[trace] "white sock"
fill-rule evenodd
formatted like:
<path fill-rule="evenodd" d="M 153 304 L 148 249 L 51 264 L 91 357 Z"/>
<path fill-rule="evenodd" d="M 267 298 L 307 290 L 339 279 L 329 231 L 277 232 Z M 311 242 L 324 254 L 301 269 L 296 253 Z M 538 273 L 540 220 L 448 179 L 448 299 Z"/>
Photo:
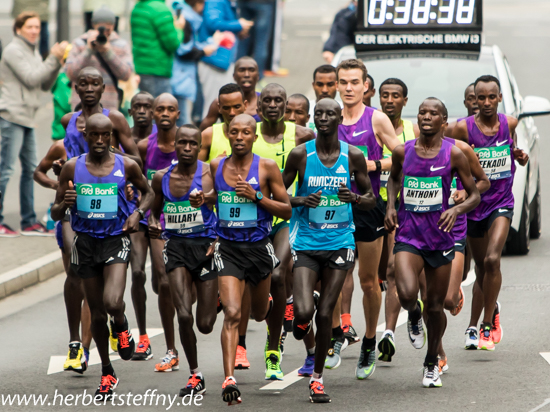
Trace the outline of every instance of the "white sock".
<path fill-rule="evenodd" d="M 286 303 L 289 304 L 293 303 L 293 295 L 290 296 L 290 297 L 286 299 Z"/>
<path fill-rule="evenodd" d="M 394 331 L 387 329 L 386 329 L 383 334 L 382 336 L 386 336 L 384 335 L 389 334 L 393 337 L 391 338 L 394 338 Z"/>
<path fill-rule="evenodd" d="M 319 374 L 315 372 L 314 371 L 310 380 L 310 384 L 315 381 L 320 382 L 322 384 L 323 384 L 323 380 L 322 375 Z"/>

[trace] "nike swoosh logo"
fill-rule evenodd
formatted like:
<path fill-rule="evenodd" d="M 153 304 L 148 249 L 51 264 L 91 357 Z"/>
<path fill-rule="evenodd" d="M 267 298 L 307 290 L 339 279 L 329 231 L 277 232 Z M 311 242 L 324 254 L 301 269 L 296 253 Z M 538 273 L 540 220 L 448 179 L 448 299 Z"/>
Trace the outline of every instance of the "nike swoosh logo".
<path fill-rule="evenodd" d="M 379 231 L 385 228 L 383 227 L 377 227 L 377 229 L 375 230 Z"/>
<path fill-rule="evenodd" d="M 504 213 L 510 211 L 507 209 L 498 209 L 499 214 L 500 213 Z"/>
<path fill-rule="evenodd" d="M 452 248 L 451 250 L 444 252 L 443 251 L 443 256 L 446 256 L 450 254 L 453 250 Z"/>
<path fill-rule="evenodd" d="M 365 130 L 358 133 L 356 132 L 353 132 L 352 136 L 355 137 L 367 132 L 369 130 Z"/>
<path fill-rule="evenodd" d="M 438 170 L 444 169 L 447 166 L 445 166 L 434 168 L 434 166 L 433 164 L 430 168 L 431 171 L 434 172 Z"/>
<path fill-rule="evenodd" d="M 496 145 L 497 147 L 502 145 L 506 143 L 507 141 L 505 140 L 501 142 L 496 142 Z"/>
<path fill-rule="evenodd" d="M 280 156 L 284 155 L 288 153 L 288 151 L 284 151 L 286 152 L 276 152 L 276 156 Z"/>

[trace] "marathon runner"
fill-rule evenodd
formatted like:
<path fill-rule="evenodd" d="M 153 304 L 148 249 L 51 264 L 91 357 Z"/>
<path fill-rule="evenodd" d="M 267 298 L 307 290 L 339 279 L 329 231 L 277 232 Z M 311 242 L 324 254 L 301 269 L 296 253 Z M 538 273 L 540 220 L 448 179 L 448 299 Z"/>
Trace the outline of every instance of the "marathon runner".
<path fill-rule="evenodd" d="M 479 202 L 480 196 L 471 174 L 467 159 L 460 150 L 446 140 L 442 139 L 447 118 L 447 111 L 440 99 L 428 98 L 419 107 L 418 122 L 420 133 L 418 140 L 411 140 L 393 150 L 391 171 L 388 183 L 388 201 L 385 222 L 386 229 L 391 233 L 397 228 L 395 248 L 395 279 L 400 302 L 403 308 L 408 311 L 408 324 L 409 338 L 414 348 L 422 349 L 426 339 L 422 319 L 424 304 L 427 317 L 428 349 L 424 364 L 423 387 L 442 387 L 438 364 L 438 352 L 446 322 L 443 306 L 448 289 L 451 272 L 451 263 L 454 257 L 454 239 L 451 231 L 458 216 L 474 209 Z M 457 173 L 468 195 L 465 201 L 451 208 L 448 203 L 453 175 Z M 418 277 L 425 270 L 427 289 L 427 301 L 418 300 L 419 286 Z M 399 214 L 395 207 L 398 191 L 400 195 Z"/>
<path fill-rule="evenodd" d="M 315 100 L 310 100 L 309 109 L 309 118 L 308 127 L 317 133 L 314 122 L 314 112 L 315 106 L 321 99 L 326 98 L 334 99 L 337 92 L 337 87 L 336 68 L 329 64 L 325 64 L 318 67 L 314 70 L 312 86 L 315 94 Z"/>
<path fill-rule="evenodd" d="M 110 361 L 108 348 L 109 330 L 107 326 L 107 313 L 112 317 L 117 339 L 118 354 L 124 361 L 132 358 L 135 345 L 125 314 L 124 292 L 126 283 L 126 274 L 130 250 L 130 241 L 128 233 L 139 230 L 139 220 L 149 208 L 153 200 L 153 194 L 137 163 L 128 158 L 113 153 L 109 150 L 114 129 L 111 120 L 103 114 L 93 114 L 86 121 L 84 133 L 90 152 L 71 159 L 63 166 L 55 201 L 51 213 L 54 220 L 61 220 L 69 208 L 71 215 L 71 225 L 75 234 L 71 256 L 71 267 L 82 279 L 92 318 L 92 333 L 102 362 L 102 378 L 95 395 L 101 399 L 109 399 L 119 382 Z M 125 195 L 125 188 L 128 181 L 142 192 L 141 208 L 132 212 Z"/>
<path fill-rule="evenodd" d="M 364 105 L 369 107 L 373 107 L 371 101 L 374 96 L 375 96 L 376 92 L 375 85 L 373 77 L 369 74 L 367 74 L 367 79 L 368 87 L 364 93 L 363 96 L 363 103 Z"/>
<path fill-rule="evenodd" d="M 357 246 L 356 250 L 359 262 L 358 274 L 363 292 L 363 305 L 366 324 L 366 332 L 363 338 L 356 373 L 357 379 L 366 379 L 374 373 L 375 367 L 376 330 L 381 304 L 381 291 L 378 279 L 378 268 L 382 252 L 385 232 L 384 225 L 385 207 L 383 199 L 379 196 L 380 180 L 380 172 L 389 170 L 391 166 L 391 159 L 383 159 L 383 145 L 392 151 L 399 143 L 390 119 L 383 113 L 364 105 L 362 99 L 369 86 L 367 80 L 367 69 L 361 61 L 354 59 L 342 61 L 337 68 L 338 89 L 344 105 L 343 114 L 343 122 L 339 126 L 339 139 L 360 148 L 364 155 L 377 204 L 373 210 L 365 211 L 353 206 L 353 216 L 356 229 L 354 235 Z M 338 333 L 333 339 L 333 354 L 327 358 L 327 368 L 339 364 L 340 352 L 345 345 L 343 334 Z M 353 183 L 352 190 L 356 190 Z"/>
<path fill-rule="evenodd" d="M 515 132 L 518 122 L 516 118 L 498 113 L 498 105 L 502 99 L 499 80 L 495 76 L 486 75 L 478 78 L 474 86 L 479 112 L 459 122 L 453 133 L 453 137 L 471 144 L 480 157 L 480 163 L 491 182 L 491 187 L 483 194 L 480 205 L 468 215 L 468 239 L 476 266 L 476 281 L 483 294 L 483 318 L 478 339 L 477 322 L 473 312 L 469 327 L 466 331 L 466 349 L 472 348 L 477 340 L 479 349 L 495 350 L 495 343 L 500 343 L 502 336 L 502 328 L 500 322 L 500 304 L 497 300 L 502 281 L 502 275 L 500 269 L 500 259 L 507 237 L 513 214 L 514 200 L 512 189 L 515 170 L 515 159 L 522 167 L 527 164 L 529 157 L 523 150 L 516 147 L 516 137 Z"/>
<path fill-rule="evenodd" d="M 233 77 L 236 84 L 243 90 L 243 100 L 247 102 L 246 113 L 252 116 L 258 123 L 261 119 L 257 111 L 257 101 L 259 94 L 256 90 L 256 86 L 259 81 L 259 71 L 257 63 L 253 58 L 246 56 L 237 60 L 234 67 Z M 218 100 L 214 100 L 211 104 L 207 115 L 202 121 L 200 126 L 201 132 L 215 124 L 220 116 L 222 116 L 221 109 Z"/>
<path fill-rule="evenodd" d="M 131 129 L 131 136 L 136 144 L 141 140 L 145 139 L 153 133 L 157 132 L 157 125 L 153 123 L 153 110 L 154 98 L 149 92 L 140 91 L 131 98 L 131 106 L 128 114 L 133 117 L 134 125 Z"/>
<path fill-rule="evenodd" d="M 211 163 L 211 173 L 214 178 L 215 190 L 218 195 L 216 205 L 219 217 L 216 228 L 219 239 L 215 247 L 214 260 L 219 273 L 219 289 L 225 317 L 221 336 L 224 370 L 226 378 L 222 387 L 222 397 L 225 402 L 232 404 L 241 402 L 240 393 L 233 375 L 238 338 L 238 327 L 241 315 L 241 303 L 245 286 L 251 289 L 251 312 L 256 321 L 260 322 L 268 318 L 273 302 L 269 293 L 272 271 L 280 264 L 269 236 L 272 228 L 273 215 L 285 220 L 290 219 L 292 212 L 290 204 L 278 165 L 270 159 L 263 159 L 252 153 L 252 147 L 256 137 L 256 122 L 250 115 L 242 114 L 233 119 L 229 128 L 229 137 L 233 154 L 226 158 L 216 158 Z"/>
<path fill-rule="evenodd" d="M 190 375 L 186 386 L 180 390 L 179 396 L 203 394 L 206 390 L 204 377 L 199 368 L 197 356 L 197 341 L 193 326 L 193 284 L 196 288 L 197 302 L 196 314 L 198 331 L 205 334 L 212 332 L 217 313 L 218 282 L 210 248 L 216 237 L 215 227 L 216 217 L 211 206 L 215 201 L 212 178 L 209 165 L 197 160 L 201 142 L 201 132 L 193 125 L 184 125 L 178 129 L 176 136 L 177 163 L 157 172 L 153 178 L 152 187 L 155 193 L 155 198 L 149 219 L 149 233 L 152 238 L 159 238 L 163 232 L 167 239 L 163 253 L 172 298 L 178 318 L 180 337 L 189 365 Z M 161 224 L 161 212 L 164 212 L 163 224 Z M 206 203 L 208 194 L 210 206 Z"/>
<path fill-rule="evenodd" d="M 315 308 L 313 293 L 319 279 L 321 284 L 320 297 L 315 318 L 317 327 L 314 371 L 310 381 L 310 401 L 316 403 L 330 402 L 330 396 L 325 393 L 322 375 L 325 364 L 325 355 L 330 345 L 333 313 L 349 268 L 353 267 L 354 251 L 352 203 L 365 210 L 374 208 L 376 201 L 371 188 L 363 153 L 358 149 L 338 140 L 341 108 L 335 100 L 326 98 L 320 101 L 315 108 L 315 122 L 318 132 L 317 139 L 298 146 L 290 154 L 284 172 L 285 187 L 293 186 L 298 173 L 298 186 L 295 197 L 291 198 L 291 204 L 295 208 L 291 222 L 291 240 L 294 263 L 294 313 L 293 334 L 296 339 L 303 339 L 312 327 Z M 351 176 L 354 176 L 360 195 L 351 192 Z"/>
<path fill-rule="evenodd" d="M 468 113 L 467 117 L 475 115 L 479 112 L 479 107 L 478 107 L 474 89 L 474 83 L 472 83 L 466 87 L 464 94 L 464 105 Z M 460 121 L 465 119 L 465 117 L 460 118 L 456 120 L 458 121 L 452 123 L 448 125 L 445 134 L 448 136 L 452 136 L 455 127 Z"/>
<path fill-rule="evenodd" d="M 147 255 L 147 249 L 150 248 L 152 280 L 153 291 L 158 295 L 158 305 L 167 348 L 166 356 L 155 367 L 155 372 L 169 372 L 179 369 L 179 357 L 175 345 L 174 321 L 175 311 L 171 297 L 169 280 L 166 274 L 163 256 L 164 240 L 157 237 L 152 239 L 148 233 L 147 216 L 140 221 L 139 230 L 130 235 L 133 246 L 133 252 L 130 257 L 132 272 L 132 299 L 140 335 L 138 347 L 132 360 L 148 360 L 153 357 L 152 348 L 146 330 L 146 295 L 145 284 L 146 280 L 145 267 Z M 178 162 L 175 147 L 175 140 L 177 128 L 176 122 L 180 114 L 177 99 L 169 93 L 163 93 L 154 100 L 153 116 L 159 130 L 137 144 L 141 159 L 144 165 L 144 173 L 150 186 L 156 172 Z"/>
<path fill-rule="evenodd" d="M 306 96 L 302 94 L 293 94 L 287 99 L 284 120 L 286 122 L 290 122 L 294 123 L 303 127 L 307 127 L 310 120 L 310 103 Z"/>

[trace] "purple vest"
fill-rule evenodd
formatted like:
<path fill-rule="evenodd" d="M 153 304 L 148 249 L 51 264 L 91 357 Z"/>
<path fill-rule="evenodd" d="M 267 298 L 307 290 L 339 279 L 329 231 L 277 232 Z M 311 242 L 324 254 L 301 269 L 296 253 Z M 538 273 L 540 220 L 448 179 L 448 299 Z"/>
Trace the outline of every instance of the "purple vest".
<path fill-rule="evenodd" d="M 66 132 L 64 140 L 64 144 L 67 155 L 67 160 L 71 159 L 71 158 L 80 156 L 81 154 L 88 153 L 89 149 L 87 143 L 84 138 L 83 133 L 78 130 L 76 126 L 76 121 L 78 117 L 82 114 L 82 111 L 78 111 L 73 114 L 67 126 Z M 108 109 L 102 109 L 102 113 L 106 116 L 108 116 L 110 112 Z"/>

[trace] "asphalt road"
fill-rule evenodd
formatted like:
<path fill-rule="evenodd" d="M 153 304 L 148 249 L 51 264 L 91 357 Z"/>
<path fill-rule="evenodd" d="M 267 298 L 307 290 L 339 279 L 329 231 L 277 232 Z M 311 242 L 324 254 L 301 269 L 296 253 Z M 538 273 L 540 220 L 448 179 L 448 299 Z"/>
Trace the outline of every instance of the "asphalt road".
<path fill-rule="evenodd" d="M 354 370 L 359 351 L 358 345 L 349 347 L 343 354 L 342 366 L 324 374 L 326 389 L 333 399 L 331 405 L 315 406 L 308 402 L 307 380 L 303 379 L 277 390 L 261 390 L 268 382 L 264 381 L 263 349 L 265 340 L 265 326 L 251 322 L 247 340 L 252 368 L 248 371 L 235 371 L 244 402 L 236 408 L 248 411 L 314 409 L 380 411 L 438 410 L 443 411 L 479 410 L 494 411 L 550 411 L 550 365 L 540 353 L 550 352 L 545 318 L 549 315 L 550 282 L 547 277 L 550 241 L 543 226 L 542 238 L 531 243 L 530 255 L 522 257 L 505 257 L 502 262 L 503 284 L 500 296 L 504 337 L 495 352 L 465 351 L 462 347 L 470 311 L 471 287 L 466 287 L 466 307 L 456 319 L 448 315 L 448 327 L 444 340 L 451 370 L 442 377 L 444 388 L 428 390 L 421 388 L 421 369 L 425 350 L 415 351 L 408 342 L 405 326 L 398 327 L 396 335 L 397 353 L 392 364 L 379 364 L 374 376 L 365 382 L 354 379 Z M 94 365 L 82 376 L 66 373 L 47 374 L 52 356 L 66 356 L 68 335 L 61 291 L 62 278 L 55 279 L 0 302 L 0 394 L 48 394 L 52 398 L 56 390 L 64 394 L 82 394 L 84 390 L 93 392 L 99 383 L 100 367 Z M 550 85 L 548 80 L 550 29 L 547 25 L 550 6 L 547 1 L 528 1 L 488 0 L 484 9 L 486 44 L 498 44 L 507 56 L 522 94 L 550 97 Z M 293 75 L 281 82 L 292 92 L 309 93 L 311 61 L 288 47 L 303 47 L 300 36 L 316 45 L 325 27 L 322 22 L 328 12 L 320 8 L 314 0 L 297 0 L 286 3 L 290 14 L 291 6 L 301 13 L 288 18 L 285 32 L 297 37 L 286 37 L 283 64 Z M 121 394 L 144 394 L 147 389 L 157 389 L 158 393 L 175 395 L 187 380 L 186 360 L 181 358 L 181 371 L 159 375 L 153 372 L 153 365 L 164 353 L 164 340 L 161 335 L 152 338 L 155 360 L 143 363 L 117 361 L 113 363 L 121 382 L 117 392 Z M 220 397 L 223 375 L 219 337 L 222 319 L 219 315 L 213 334 L 208 336 L 198 335 L 200 367 L 206 378 L 207 392 L 202 402 L 204 410 L 216 410 L 225 406 Z M 289 374 L 302 365 L 305 355 L 302 343 L 288 338 L 282 367 L 290 384 Z M 542 161 L 543 222 L 549 221 L 550 210 L 545 200 L 550 190 L 550 165 Z M 357 284 L 352 307 L 353 322 L 359 334 L 364 332 L 360 289 Z M 542 156 L 550 152 L 550 118 L 538 118 L 536 122 L 540 130 Z M 155 296 L 149 287 L 148 328 L 160 328 Z M 136 327 L 128 289 L 126 294 L 127 312 L 131 326 Z M 65 410 L 85 410 L 91 407 L 62 407 L 55 408 Z M 147 406 L 145 410 L 166 410 L 167 406 Z M 50 410 L 53 406 L 45 406 L 25 409 Z M 1 410 L 19 410 L 23 408 L 0 406 Z M 303 77 L 293 77 L 300 69 L 304 71 Z M 313 22 L 306 30 L 303 22 Z M 171 409 L 185 407 L 174 405 Z"/>

